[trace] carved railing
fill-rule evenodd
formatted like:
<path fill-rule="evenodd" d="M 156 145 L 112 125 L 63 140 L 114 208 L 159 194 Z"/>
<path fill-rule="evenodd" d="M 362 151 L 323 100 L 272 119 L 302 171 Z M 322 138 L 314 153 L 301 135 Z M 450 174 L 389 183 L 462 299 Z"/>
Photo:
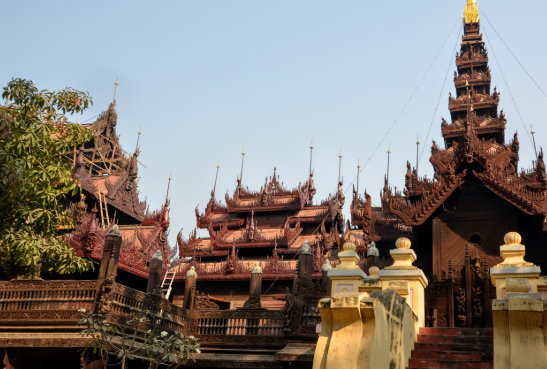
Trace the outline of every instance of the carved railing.
<path fill-rule="evenodd" d="M 26 323 L 30 322 L 37 323 L 75 323 L 80 317 L 79 309 L 93 310 L 97 287 L 97 281 L 48 281 L 26 280 L 16 280 L 18 281 L 0 282 L 0 323 Z"/>
<path fill-rule="evenodd" d="M 185 323 L 187 319 L 187 312 L 186 310 L 171 303 L 162 297 L 136 290 L 114 282 L 110 296 L 111 300 L 111 309 L 110 313 L 116 316 L 121 317 L 129 316 L 130 312 L 135 309 L 144 310 L 149 312 L 151 316 L 155 317 L 158 321 L 158 325 L 163 329 L 180 332 L 183 333 Z"/>
<path fill-rule="evenodd" d="M 208 310 L 194 311 L 192 318 L 191 325 L 189 333 L 197 337 L 203 345 L 228 346 L 280 347 L 285 345 L 285 336 L 283 332 L 283 311 L 279 310 Z"/>
<path fill-rule="evenodd" d="M 117 283 L 100 283 L 94 280 L 88 281 L 21 281 L 0 282 L 0 326 L 21 325 L 48 325 L 76 327 L 81 315 L 78 309 L 97 310 L 105 313 L 111 322 L 121 322 L 137 309 L 149 311 L 150 326 L 157 324 L 161 329 L 172 333 L 179 332 L 197 337 L 203 346 L 226 347 L 274 348 L 285 347 L 287 340 L 287 336 L 314 341 L 317 336 L 315 327 L 321 322 L 317 304 L 324 291 L 312 293 L 321 286 L 313 284 L 308 287 L 312 290 L 295 298 L 290 310 L 243 309 L 235 310 L 216 310 L 194 309 L 190 316 L 188 310 L 177 306 L 158 296 L 133 289 Z"/>

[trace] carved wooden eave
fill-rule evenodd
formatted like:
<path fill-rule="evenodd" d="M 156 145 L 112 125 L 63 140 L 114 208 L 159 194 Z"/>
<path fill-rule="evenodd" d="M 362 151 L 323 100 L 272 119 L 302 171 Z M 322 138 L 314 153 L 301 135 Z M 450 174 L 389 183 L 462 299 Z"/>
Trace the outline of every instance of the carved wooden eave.
<path fill-rule="evenodd" d="M 382 211 L 386 214 L 393 215 L 399 218 L 408 226 L 415 226 L 423 224 L 446 200 L 456 189 L 463 184 L 468 170 L 464 170 L 461 174 L 451 176 L 440 182 L 430 192 L 424 193 L 418 201 L 412 202 L 399 193 L 392 194 L 392 190 L 386 184 L 381 195 L 382 199 Z"/>
<path fill-rule="evenodd" d="M 320 228 L 321 236 L 324 246 L 326 250 L 331 250 L 335 245 L 338 250 L 341 247 L 342 243 L 340 236 L 338 232 L 338 228 L 336 223 L 331 227 L 330 232 L 326 232 L 325 224 L 323 221 Z"/>
<path fill-rule="evenodd" d="M 292 246 L 299 235 L 303 232 L 303 228 L 301 226 L 301 222 L 299 218 L 294 228 L 291 228 L 290 223 L 288 218 L 284 226 L 284 231 L 286 242 L 288 247 Z"/>
<path fill-rule="evenodd" d="M 474 130 L 479 134 L 495 133 L 505 129 L 506 125 L 506 120 L 501 117 L 490 117 L 482 120 L 474 119 L 472 123 Z M 457 120 L 450 124 L 447 123 L 443 124 L 441 128 L 443 137 L 448 138 L 453 138 L 458 137 L 464 134 L 466 130 L 465 123 L 461 121 Z"/>
<path fill-rule="evenodd" d="M 536 191 L 532 191 L 526 188 L 520 177 L 505 175 L 501 173 L 491 174 L 493 173 L 478 173 L 473 170 L 473 175 L 479 179 L 488 189 L 529 215 L 543 215 L 547 214 L 547 192 L 544 190 Z"/>
<path fill-rule="evenodd" d="M 330 214 L 330 221 L 334 223 L 336 219 L 341 225 L 344 218 L 342 212 L 343 207 L 345 202 L 345 196 L 343 192 L 343 178 L 338 184 L 338 189 L 336 195 L 331 195 L 325 200 L 321 202 L 321 206 L 328 206 Z"/>
<path fill-rule="evenodd" d="M 309 194 L 307 188 L 304 195 L 301 187 L 291 190 L 287 190 L 279 181 L 279 177 L 276 173 L 276 169 L 274 167 L 274 174 L 270 178 L 266 177 L 265 183 L 261 190 L 257 192 L 250 191 L 241 186 L 240 180 L 238 178 L 238 184 L 232 198 L 226 193 L 225 197 L 227 208 L 229 213 L 247 213 L 253 211 L 257 212 L 274 211 L 283 211 L 298 210 L 302 208 L 302 196 L 305 196 L 305 202 L 310 202 L 313 197 L 314 189 L 312 180 L 309 189 Z"/>
<path fill-rule="evenodd" d="M 120 226 L 120 230 L 123 236 L 119 261 L 119 268 L 130 273 L 144 278 L 148 278 L 149 272 L 149 266 L 152 256 L 158 249 L 161 251 L 163 259 L 163 270 L 167 268 L 176 251 L 169 246 L 167 238 L 168 234 L 167 230 L 169 225 L 168 216 L 168 209 L 164 206 L 156 223 L 152 226 Z M 83 215 L 81 223 L 77 226 L 75 231 L 66 236 L 69 243 L 73 248 L 77 255 L 82 256 L 90 257 L 96 260 L 101 260 L 106 236 L 108 232 L 108 228 L 100 228 L 97 217 L 97 210 L 94 208 L 91 214 L 87 213 Z"/>
<path fill-rule="evenodd" d="M 238 251 L 233 244 L 231 250 L 225 261 L 217 263 L 208 263 L 204 262 L 199 258 L 193 258 L 190 262 L 182 263 L 175 268 L 176 273 L 175 280 L 181 281 L 185 279 L 187 271 L 193 266 L 198 276 L 199 280 L 218 281 L 249 281 L 255 261 L 246 261 L 238 256 Z M 271 256 L 267 256 L 265 261 L 258 261 L 263 272 L 262 276 L 263 280 L 293 280 L 296 268 L 296 261 L 291 261 L 285 260 L 283 255 L 279 256 L 277 247 L 275 244 Z M 315 279 L 321 278 L 321 267 L 323 262 L 321 254 L 321 248 L 318 246 L 314 246 L 314 272 L 312 276 Z"/>
<path fill-rule="evenodd" d="M 188 238 L 189 239 L 184 239 L 182 233 L 183 229 L 181 229 L 177 235 L 177 245 L 179 252 L 179 256 L 181 257 L 194 249 L 197 241 L 197 230 L 195 227 L 194 229 L 190 234 Z"/>
<path fill-rule="evenodd" d="M 313 198 L 316 192 L 315 185 L 313 179 L 313 172 L 311 172 L 308 180 L 303 185 L 299 184 L 297 188 L 300 200 L 301 209 L 307 206 L 313 206 Z"/>

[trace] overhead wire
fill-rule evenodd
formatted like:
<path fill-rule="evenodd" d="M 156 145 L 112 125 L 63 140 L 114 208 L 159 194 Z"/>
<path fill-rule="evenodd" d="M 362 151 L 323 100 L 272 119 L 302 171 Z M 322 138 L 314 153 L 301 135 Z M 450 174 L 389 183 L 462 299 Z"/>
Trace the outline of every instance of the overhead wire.
<path fill-rule="evenodd" d="M 382 144 L 402 115 L 416 93 L 428 74 L 446 44 L 448 40 L 452 34 L 458 22 L 461 18 L 461 13 L 460 13 L 453 26 L 449 34 L 444 41 L 441 47 L 418 84 L 402 109 L 381 140 L 360 170 L 359 173 L 361 173 Z M 357 177 L 355 177 L 353 181 L 349 184 L 351 185 L 355 181 Z"/>
<path fill-rule="evenodd" d="M 461 18 L 461 13 L 460 13 L 453 26 L 450 32 L 444 41 L 441 47 L 435 56 L 433 60 L 424 74 L 408 100 L 391 125 L 379 143 L 368 158 L 364 165 L 359 169 L 359 175 L 365 168 L 382 144 L 402 115 L 416 93 L 428 74 L 452 34 L 458 22 Z M 324 218 L 319 224 L 314 231 L 310 236 L 314 236 L 318 231 L 321 226 L 328 216 L 332 216 L 331 215 L 330 209 L 326 214 Z M 265 294 L 271 290 L 276 282 L 279 278 L 279 275 L 276 278 L 266 290 L 263 294 Z M 356 180 L 357 176 L 352 180 L 346 188 L 347 189 L 343 192 L 344 196 Z M 300 254 L 296 253 L 293 257 L 289 262 L 293 260 Z M 334 192 L 335 193 L 339 190 L 336 188 Z"/>
<path fill-rule="evenodd" d="M 504 74 L 500 64 L 494 51 L 492 43 L 489 38 L 487 33 L 485 29 L 483 31 L 488 42 L 493 55 L 503 80 L 507 88 L 509 94 L 512 100 L 518 115 L 521 121 L 525 131 L 531 143 L 533 142 L 529 132 L 528 131 L 517 105 L 507 81 Z"/>
<path fill-rule="evenodd" d="M 517 62 L 524 71 L 536 86 L 547 99 L 547 95 L 545 92 L 534 79 L 519 60 L 506 43 L 497 31 L 493 26 L 489 20 L 486 14 L 482 8 L 479 8 L 481 13 L 483 14 L 489 25 L 496 34 L 507 49 Z"/>
<path fill-rule="evenodd" d="M 456 38 L 456 42 L 452 54 L 454 57 L 450 58 L 444 80 L 439 96 L 434 113 L 432 117 L 428 131 L 418 162 L 418 164 L 420 163 L 425 149 L 426 148 L 426 144 L 430 135 L 433 124 L 436 116 L 441 99 L 443 94 L 446 83 L 450 69 L 455 58 L 455 54 L 457 47 L 459 43 L 459 37 L 461 33 L 461 28 Z"/>

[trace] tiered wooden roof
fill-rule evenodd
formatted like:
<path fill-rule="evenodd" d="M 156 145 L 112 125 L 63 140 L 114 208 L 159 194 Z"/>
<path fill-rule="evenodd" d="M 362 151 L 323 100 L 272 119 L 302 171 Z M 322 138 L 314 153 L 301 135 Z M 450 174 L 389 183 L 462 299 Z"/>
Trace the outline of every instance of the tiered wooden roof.
<path fill-rule="evenodd" d="M 248 279 L 251 266 L 247 267 L 243 258 L 239 259 L 239 251 L 247 249 L 248 260 L 257 260 L 263 263 L 264 278 L 293 277 L 296 263 L 284 259 L 293 259 L 307 239 L 316 254 L 316 272 L 320 271 L 323 254 L 337 248 L 340 243 L 338 229 L 342 226 L 343 220 L 341 210 L 344 203 L 341 182 L 337 193 L 317 205 L 313 205 L 313 198 L 316 191 L 312 172 L 306 182 L 291 190 L 287 189 L 280 181 L 275 168 L 273 175 L 266 179 L 264 185 L 259 191 L 252 191 L 242 186 L 239 178 L 233 196 L 225 194 L 226 206 L 216 200 L 214 190 L 203 214 L 196 208 L 197 228 L 208 230 L 209 237 L 198 238 L 194 229 L 188 239 L 183 239 L 182 229 L 177 238 L 179 254 L 182 258 L 192 258 L 191 262 L 182 263 L 178 274 L 182 279 L 191 264 L 202 270 L 199 278 L 214 279 L 229 276 L 236 279 Z"/>
<path fill-rule="evenodd" d="M 161 208 L 159 212 L 145 213 L 146 204 L 139 199 L 138 182 L 138 163 L 139 147 L 131 155 L 120 147 L 119 138 L 116 132 L 117 116 L 114 100 L 105 112 L 99 115 L 96 121 L 83 126 L 95 132 L 95 138 L 81 146 L 74 154 L 74 176 L 82 186 L 83 194 L 71 202 L 68 209 L 75 219 L 76 227 L 65 235 L 78 255 L 91 257 L 97 260 L 101 260 L 105 237 L 112 224 L 118 223 L 123 240 L 119 268 L 142 277 L 148 277 L 150 260 L 152 256 L 158 249 L 162 252 L 165 270 L 176 251 L 170 247 L 167 238 L 169 226 L 169 199 Z"/>
<path fill-rule="evenodd" d="M 498 114 L 499 93 L 495 90 L 491 93 L 490 84 L 491 78 L 488 66 L 488 55 L 479 32 L 479 18 L 472 22 L 464 22 L 465 33 L 462 40 L 461 49 L 456 59 L 457 72 L 454 79 L 457 95 L 449 98 L 449 108 L 451 115 L 451 123 L 442 120 L 442 132 L 445 143 L 445 149 L 440 148 L 433 140 L 430 161 L 435 171 L 433 179 L 419 178 L 408 162 L 403 193 L 393 191 L 386 182 L 382 194 L 382 210 L 384 214 L 397 217 L 408 226 L 417 226 L 422 224 L 436 212 L 453 192 L 471 177 L 478 179 L 483 185 L 525 213 L 545 218 L 547 214 L 547 179 L 542 150 L 534 162 L 532 170 L 518 173 L 519 150 L 520 144 L 516 133 L 509 143 L 504 142 L 506 121 L 503 111 Z"/>

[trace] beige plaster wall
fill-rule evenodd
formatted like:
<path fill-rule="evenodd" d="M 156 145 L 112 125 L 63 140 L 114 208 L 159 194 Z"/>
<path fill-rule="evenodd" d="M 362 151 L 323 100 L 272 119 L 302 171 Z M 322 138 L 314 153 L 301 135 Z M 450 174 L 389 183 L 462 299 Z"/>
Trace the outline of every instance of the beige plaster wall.
<path fill-rule="evenodd" d="M 404 299 L 394 291 L 385 291 L 376 291 L 371 294 L 365 293 L 342 293 L 336 294 L 330 299 L 322 299 L 319 304 L 322 321 L 322 329 L 316 348 L 313 369 L 335 369 L 339 368 L 358 369 L 391 369 L 406 368 L 418 333 L 418 319 Z"/>

